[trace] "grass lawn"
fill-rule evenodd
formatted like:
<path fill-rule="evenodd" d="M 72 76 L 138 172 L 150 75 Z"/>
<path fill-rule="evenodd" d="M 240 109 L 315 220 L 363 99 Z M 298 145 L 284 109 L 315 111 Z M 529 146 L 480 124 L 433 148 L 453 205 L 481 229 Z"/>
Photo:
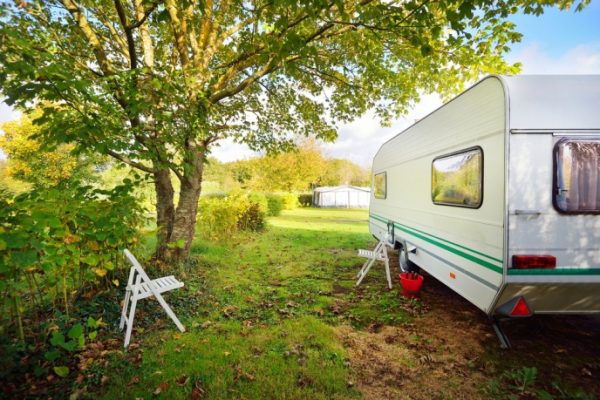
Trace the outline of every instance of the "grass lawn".
<path fill-rule="evenodd" d="M 501 351 L 486 316 L 472 305 L 428 275 L 420 300 L 406 300 L 399 295 L 399 284 L 388 292 L 381 265 L 376 265 L 359 288 L 354 288 L 355 276 L 362 263 L 355 249 L 373 247 L 376 241 L 368 233 L 367 210 L 297 209 L 269 219 L 268 228 L 261 233 L 240 233 L 223 244 L 198 240 L 194 243 L 191 260 L 175 273 L 187 286 L 165 296 L 188 330 L 182 335 L 153 300 L 139 303 L 132 344 L 127 352 L 109 351 L 99 367 L 95 384 L 86 378 L 90 386 L 81 395 L 97 394 L 105 398 L 280 399 L 409 399 L 455 398 L 592 399 L 600 393 L 599 323 L 596 319 L 573 317 L 537 317 L 512 325 L 514 349 L 509 352 Z M 91 377 L 95 365 L 92 361 L 86 372 Z M 121 345 L 113 340 L 113 349 Z"/>
<path fill-rule="evenodd" d="M 374 268 L 371 274 L 379 274 L 372 282 L 382 287 L 377 296 L 355 298 L 344 312 L 336 307 L 336 299 L 352 297 L 355 274 L 361 263 L 355 249 L 372 245 L 374 241 L 368 231 L 368 213 L 364 210 L 340 210 L 298 209 L 270 219 L 265 232 L 239 234 L 226 243 L 218 244 L 197 240 L 192 250 L 192 262 L 178 273 L 186 284 L 185 289 L 166 296 L 188 331 L 181 335 L 154 302 L 142 301 L 133 337 L 141 346 L 134 345 L 129 353 L 144 352 L 142 357 L 116 357 L 112 361 L 105 398 L 118 398 L 126 391 L 129 398 L 153 396 L 155 392 L 165 398 L 189 398 L 192 391 L 203 392 L 202 398 L 222 398 L 281 399 L 288 398 L 343 399 L 360 397 L 353 384 L 353 376 L 346 353 L 333 327 L 346 322 L 359 326 L 377 322 L 400 322 L 410 319 L 403 310 L 397 293 L 383 290 L 384 281 L 380 270 Z"/>

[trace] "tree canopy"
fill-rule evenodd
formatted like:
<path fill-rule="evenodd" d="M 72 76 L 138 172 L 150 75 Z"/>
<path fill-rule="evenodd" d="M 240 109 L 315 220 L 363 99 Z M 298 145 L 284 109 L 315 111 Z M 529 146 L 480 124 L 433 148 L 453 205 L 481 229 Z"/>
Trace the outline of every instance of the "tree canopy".
<path fill-rule="evenodd" d="M 9 158 L 4 172 L 8 177 L 27 182 L 36 187 L 52 187 L 70 179 L 89 179 L 91 175 L 91 161 L 71 154 L 74 149 L 75 145 L 71 143 L 67 144 L 62 144 L 52 149 L 44 148 L 43 144 L 36 137 L 40 130 L 39 126 L 33 124 L 32 119 L 40 116 L 39 112 L 28 115 L 23 115 L 17 120 L 4 123 L 0 125 L 0 130 L 4 132 L 0 137 L 0 148 Z"/>
<path fill-rule="evenodd" d="M 168 242 L 186 241 L 186 248 L 176 251 L 178 257 L 186 254 L 193 234 L 204 161 L 213 143 L 228 136 L 255 149 L 275 150 L 292 146 L 294 134 L 332 140 L 336 137 L 335 122 L 352 120 L 371 108 L 384 123 L 405 111 L 424 92 L 452 93 L 483 73 L 514 73 L 519 66 L 507 64 L 501 57 L 520 36 L 506 17 L 520 11 L 540 15 L 545 5 L 573 6 L 571 0 L 410 0 L 406 1 L 372 0 L 179 0 L 34 0 L 0 4 L 0 84 L 9 104 L 27 108 L 44 100 L 44 134 L 49 141 L 77 143 L 79 149 L 93 149 L 153 175 L 156 183 L 160 254 Z M 179 201 L 175 208 L 169 170 L 181 181 Z M 582 8 L 589 0 L 580 0 L 576 7 Z"/>

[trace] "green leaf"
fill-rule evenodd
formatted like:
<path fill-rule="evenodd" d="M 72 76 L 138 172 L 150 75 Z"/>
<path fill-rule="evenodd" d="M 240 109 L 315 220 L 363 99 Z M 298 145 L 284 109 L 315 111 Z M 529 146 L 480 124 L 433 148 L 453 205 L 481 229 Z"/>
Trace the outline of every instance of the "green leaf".
<path fill-rule="evenodd" d="M 69 352 L 74 352 L 77 346 L 77 342 L 74 341 L 76 340 L 71 340 L 69 341 L 64 343 L 60 346 Z"/>
<path fill-rule="evenodd" d="M 17 251 L 13 252 L 11 256 L 13 261 L 16 265 L 20 267 L 24 267 L 29 266 L 37 262 L 37 252 L 34 250 L 28 250 L 24 251 Z"/>
<path fill-rule="evenodd" d="M 65 343 L 65 339 L 63 334 L 59 332 L 53 332 L 51 337 L 50 342 L 53 346 L 60 346 L 62 347 Z"/>
<path fill-rule="evenodd" d="M 80 323 L 76 323 L 69 331 L 68 334 L 67 334 L 69 338 L 74 339 L 78 339 L 83 336 L 83 327 Z"/>
<path fill-rule="evenodd" d="M 53 369 L 57 376 L 64 378 L 68 376 L 69 372 L 69 368 L 65 366 L 55 366 Z"/>
<path fill-rule="evenodd" d="M 94 254 L 90 254 L 83 258 L 83 262 L 91 266 L 94 266 L 98 264 L 98 257 Z"/>
<path fill-rule="evenodd" d="M 58 350 L 54 349 L 55 350 L 47 351 L 44 355 L 47 360 L 51 362 L 54 361 L 59 358 L 60 354 L 60 353 Z"/>
<path fill-rule="evenodd" d="M 94 318 L 90 316 L 87 320 L 87 327 L 94 328 L 98 327 L 97 326 L 97 322 Z"/>
<path fill-rule="evenodd" d="M 90 340 L 95 340 L 97 336 L 97 331 L 93 331 L 91 332 L 90 332 L 88 336 Z"/>

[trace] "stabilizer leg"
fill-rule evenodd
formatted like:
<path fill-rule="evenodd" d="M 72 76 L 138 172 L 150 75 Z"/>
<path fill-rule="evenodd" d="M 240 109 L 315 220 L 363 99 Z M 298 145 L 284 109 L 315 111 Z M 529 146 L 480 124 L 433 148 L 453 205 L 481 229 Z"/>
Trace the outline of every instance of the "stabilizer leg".
<path fill-rule="evenodd" d="M 500 345 L 502 349 L 509 349 L 511 348 L 511 344 L 506 334 L 502 328 L 501 324 L 502 320 L 497 318 L 492 318 L 492 326 L 500 342 Z"/>

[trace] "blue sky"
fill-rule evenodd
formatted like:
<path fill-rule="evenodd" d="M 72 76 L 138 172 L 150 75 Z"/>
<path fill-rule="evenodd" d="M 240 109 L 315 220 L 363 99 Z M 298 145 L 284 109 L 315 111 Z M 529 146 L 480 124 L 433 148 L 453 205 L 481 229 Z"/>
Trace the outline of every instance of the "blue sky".
<path fill-rule="evenodd" d="M 508 62 L 522 62 L 522 74 L 600 74 L 600 1 L 596 0 L 581 12 L 563 11 L 553 8 L 548 8 L 542 16 L 520 15 L 512 16 L 511 20 L 517 24 L 517 30 L 523 34 L 522 42 L 514 45 L 507 57 Z M 424 97 L 407 116 L 394 122 L 391 127 L 382 128 L 370 113 L 351 123 L 338 126 L 339 138 L 335 143 L 322 145 L 327 156 L 339 158 L 347 158 L 364 166 L 368 166 L 379 146 L 392 136 L 440 106 L 442 102 L 436 95 Z M 223 161 L 252 157 L 254 153 L 244 146 L 225 141 L 221 146 L 214 149 L 213 154 Z M 0 122 L 15 118 L 17 114 L 0 102 Z"/>
<path fill-rule="evenodd" d="M 540 17 L 520 14 L 512 17 L 511 21 L 515 22 L 519 31 L 524 34 L 523 41 L 512 48 L 512 53 L 518 53 L 532 43 L 539 43 L 543 51 L 551 57 L 557 57 L 577 45 L 596 41 L 597 44 L 600 40 L 600 2 L 593 2 L 581 12 L 567 11 L 561 11 L 555 8 L 547 8 L 544 14 Z"/>

